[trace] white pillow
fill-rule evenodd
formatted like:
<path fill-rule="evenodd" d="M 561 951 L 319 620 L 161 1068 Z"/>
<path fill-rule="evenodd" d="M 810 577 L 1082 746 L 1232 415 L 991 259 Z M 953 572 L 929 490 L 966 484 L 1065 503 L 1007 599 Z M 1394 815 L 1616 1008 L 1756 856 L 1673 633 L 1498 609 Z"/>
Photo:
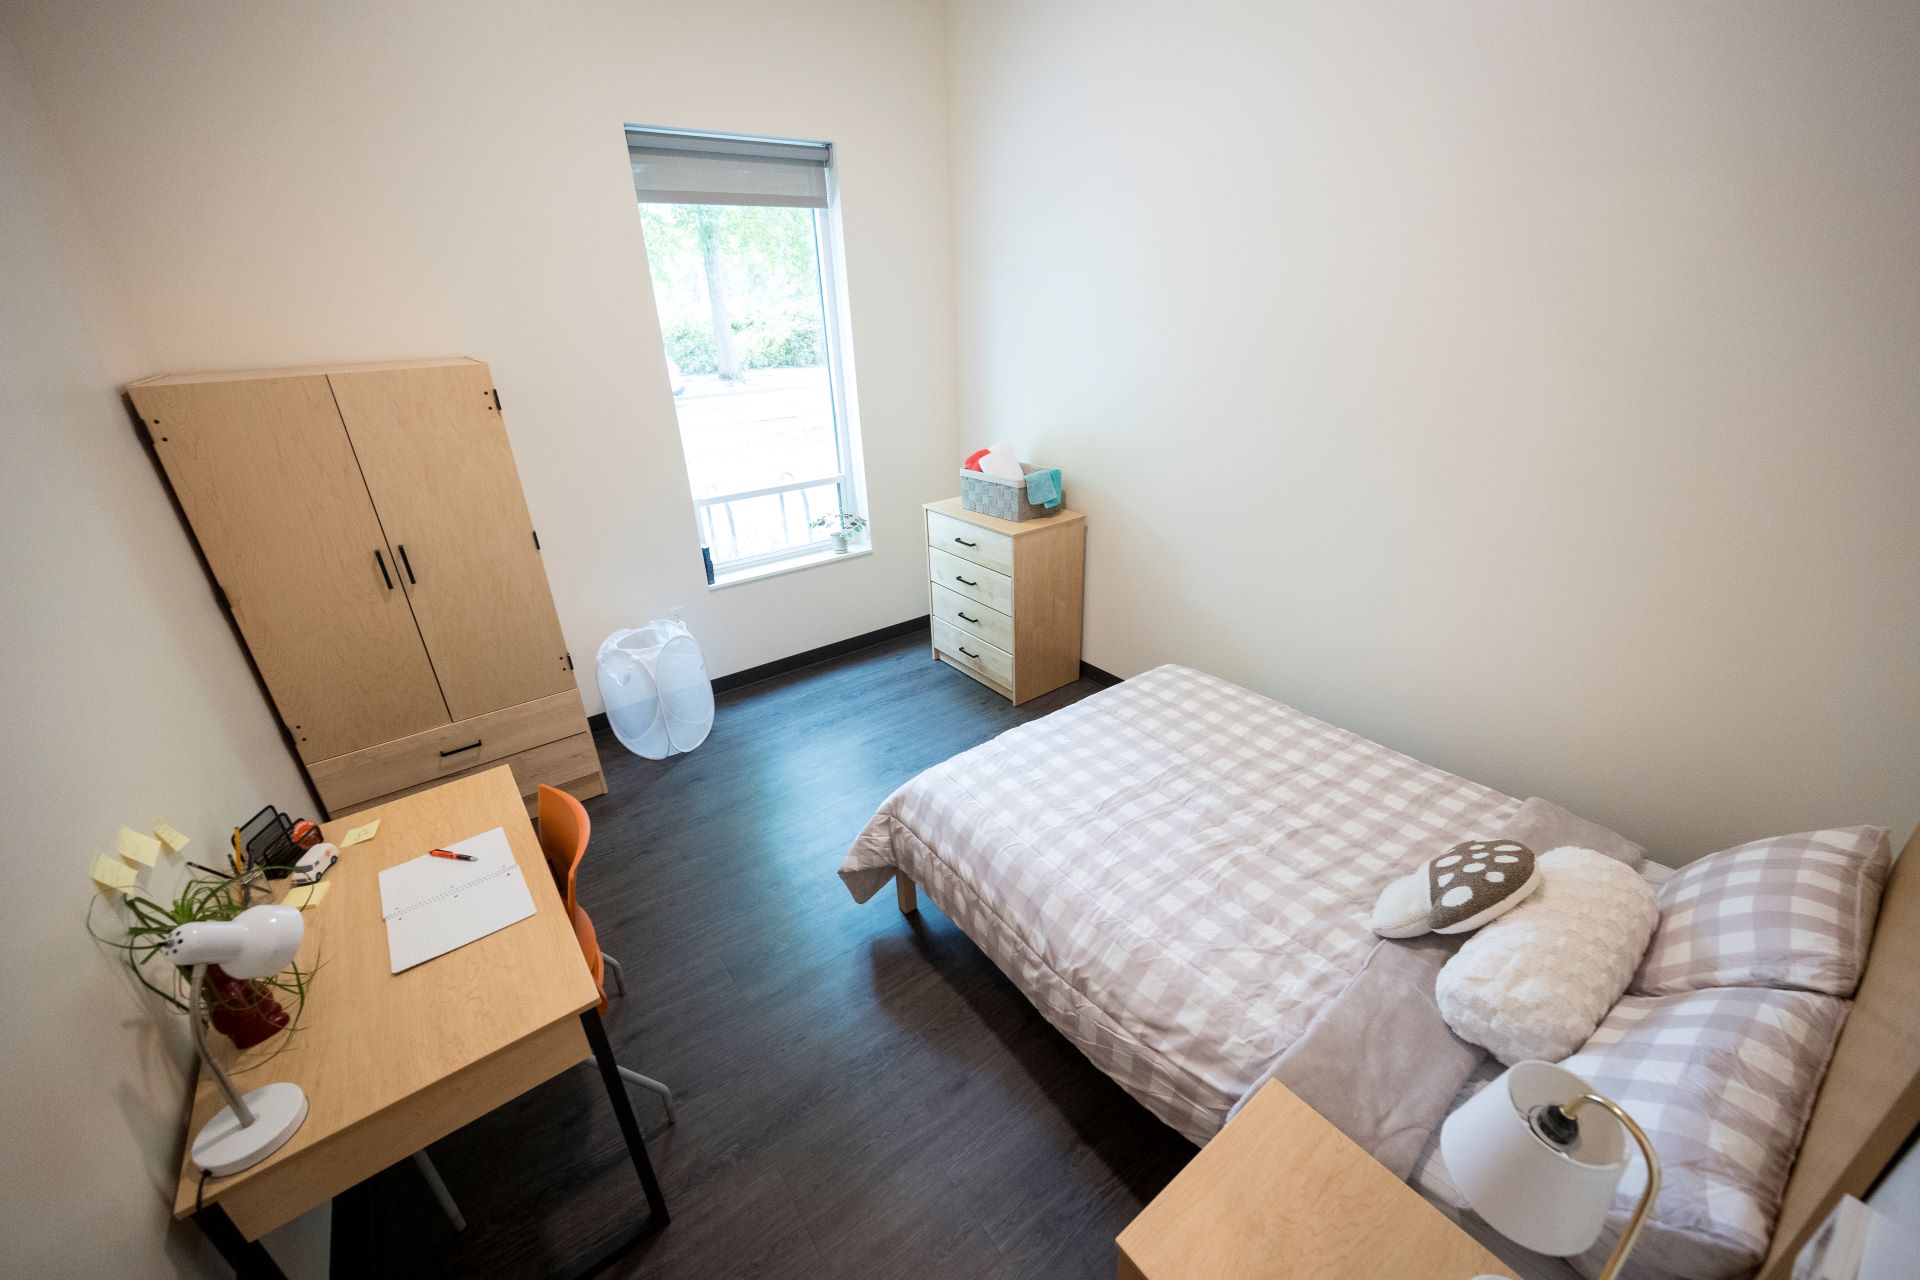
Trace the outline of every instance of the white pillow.
<path fill-rule="evenodd" d="M 1557 1063 L 1580 1048 L 1624 993 L 1643 956 L 1658 919 L 1653 891 L 1630 866 L 1589 849 L 1565 847 L 1548 851 L 1537 860 L 1544 882 L 1526 901 L 1473 934 L 1441 970 L 1436 981 L 1436 1002 L 1443 1017 L 1458 1036 L 1487 1048 L 1506 1064 L 1534 1058 Z"/>

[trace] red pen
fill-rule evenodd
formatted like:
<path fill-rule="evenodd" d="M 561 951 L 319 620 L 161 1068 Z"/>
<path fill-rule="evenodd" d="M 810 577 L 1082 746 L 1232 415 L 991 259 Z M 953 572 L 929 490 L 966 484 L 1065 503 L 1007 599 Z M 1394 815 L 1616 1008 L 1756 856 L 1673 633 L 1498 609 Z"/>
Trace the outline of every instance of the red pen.
<path fill-rule="evenodd" d="M 444 849 L 437 848 L 430 850 L 430 855 L 435 857 L 474 862 L 479 860 L 476 856 Z"/>

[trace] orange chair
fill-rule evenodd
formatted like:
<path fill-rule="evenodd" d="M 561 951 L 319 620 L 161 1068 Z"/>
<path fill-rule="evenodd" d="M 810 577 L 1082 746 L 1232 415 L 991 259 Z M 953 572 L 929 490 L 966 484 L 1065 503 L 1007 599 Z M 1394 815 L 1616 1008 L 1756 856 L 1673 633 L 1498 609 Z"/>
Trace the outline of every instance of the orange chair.
<path fill-rule="evenodd" d="M 620 964 L 599 948 L 594 925 L 577 900 L 576 877 L 589 842 L 591 820 L 580 801 L 569 793 L 543 784 L 538 787 L 538 834 L 541 846 L 600 996 L 599 1011 L 607 1009 L 605 974 L 611 970 L 619 995 L 627 994 Z M 617 1068 L 622 1078 L 662 1096 L 669 1123 L 677 1121 L 677 1110 L 672 1090 L 662 1082 L 623 1066 Z"/>

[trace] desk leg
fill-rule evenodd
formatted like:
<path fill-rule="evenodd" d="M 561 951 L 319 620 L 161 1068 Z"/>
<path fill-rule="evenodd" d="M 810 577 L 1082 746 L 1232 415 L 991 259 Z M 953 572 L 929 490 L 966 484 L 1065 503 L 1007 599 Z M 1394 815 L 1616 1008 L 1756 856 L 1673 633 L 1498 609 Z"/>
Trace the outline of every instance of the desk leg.
<path fill-rule="evenodd" d="M 215 1204 L 198 1210 L 193 1216 L 195 1222 L 234 1272 L 238 1280 L 285 1280 L 284 1275 L 262 1244 L 247 1240 L 219 1205 Z"/>
<path fill-rule="evenodd" d="M 589 1009 L 580 1016 L 596 1060 L 608 1095 L 646 1197 L 650 1213 L 648 1221 L 640 1228 L 643 1234 L 667 1225 L 671 1219 L 649 1157 L 610 1043 L 597 1009 Z"/>

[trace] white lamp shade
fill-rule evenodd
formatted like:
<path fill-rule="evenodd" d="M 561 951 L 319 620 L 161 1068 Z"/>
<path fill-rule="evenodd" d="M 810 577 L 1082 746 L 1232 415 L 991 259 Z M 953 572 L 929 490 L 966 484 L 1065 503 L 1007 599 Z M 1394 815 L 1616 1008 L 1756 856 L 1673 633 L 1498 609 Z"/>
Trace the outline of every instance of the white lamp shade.
<path fill-rule="evenodd" d="M 1449 1116 L 1441 1130 L 1441 1150 L 1450 1177 L 1471 1208 L 1503 1235 L 1528 1249 L 1554 1256 L 1570 1256 L 1587 1250 L 1598 1238 L 1630 1158 L 1625 1130 L 1613 1116 L 1595 1105 L 1579 1111 L 1579 1137 L 1571 1149 L 1560 1149 L 1535 1132 L 1530 1118 L 1535 1110 L 1549 1104 L 1566 1104 L 1594 1090 L 1581 1078 L 1547 1062 L 1525 1061 L 1513 1066 Z"/>
<path fill-rule="evenodd" d="M 188 923 L 177 928 L 167 937 L 167 960 L 177 965 L 216 964 L 233 977 L 242 979 L 265 978 L 278 973 L 294 961 L 304 934 L 303 915 L 296 909 L 278 905 L 260 905 L 242 912 L 231 921 Z"/>

